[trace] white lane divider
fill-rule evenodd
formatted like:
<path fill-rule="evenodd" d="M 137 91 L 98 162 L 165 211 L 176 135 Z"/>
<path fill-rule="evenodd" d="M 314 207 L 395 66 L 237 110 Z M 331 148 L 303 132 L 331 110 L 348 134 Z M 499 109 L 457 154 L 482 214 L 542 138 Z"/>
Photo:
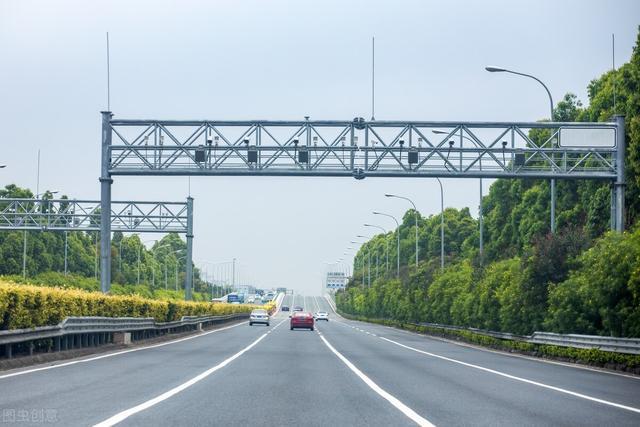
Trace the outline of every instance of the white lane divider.
<path fill-rule="evenodd" d="M 507 378 L 566 394 L 583 399 L 622 409 L 640 414 L 640 409 L 597 398 L 569 390 L 520 377 L 509 374 L 492 369 L 469 363 L 421 350 L 384 337 L 379 337 L 383 340 L 396 345 L 425 355 L 465 366 Z"/>
<path fill-rule="evenodd" d="M 126 350 L 118 351 L 93 357 L 47 366 L 25 370 L 3 375 L 0 375 L 0 379 L 12 377 L 26 374 L 36 372 L 59 368 L 76 364 L 85 363 L 98 360 L 134 352 L 156 348 L 174 344 L 201 337 L 247 324 L 248 322 L 244 321 L 239 323 L 217 329 L 186 337 L 166 342 Z"/>
<path fill-rule="evenodd" d="M 351 362 L 331 345 L 318 330 L 318 334 L 324 343 L 334 354 L 372 390 L 390 403 L 397 409 L 410 419 L 420 426 L 427 427 L 434 427 L 436 426 L 421 416 L 398 399 L 383 389 L 361 371 Z"/>
<path fill-rule="evenodd" d="M 246 347 L 223 361 L 193 378 L 174 388 L 156 397 L 131 408 L 114 415 L 106 420 L 94 425 L 94 427 L 105 427 L 112 426 L 121 422 L 133 415 L 164 401 L 181 392 L 209 376 L 213 373 L 223 368 L 255 346 L 269 334 L 288 319 L 284 319 Z"/>

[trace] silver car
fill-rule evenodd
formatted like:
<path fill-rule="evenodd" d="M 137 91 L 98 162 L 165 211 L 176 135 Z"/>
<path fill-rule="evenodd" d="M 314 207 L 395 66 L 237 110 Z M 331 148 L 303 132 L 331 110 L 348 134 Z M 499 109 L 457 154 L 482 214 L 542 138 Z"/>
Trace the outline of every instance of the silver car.
<path fill-rule="evenodd" d="M 267 311 L 263 309 L 256 309 L 251 312 L 249 321 L 249 325 L 251 326 L 258 323 L 262 324 L 266 324 L 268 327 L 270 323 L 270 320 L 269 315 Z"/>
<path fill-rule="evenodd" d="M 329 320 L 328 315 L 328 313 L 324 311 L 320 311 L 316 313 L 315 318 L 317 321 L 322 320 L 328 321 Z"/>

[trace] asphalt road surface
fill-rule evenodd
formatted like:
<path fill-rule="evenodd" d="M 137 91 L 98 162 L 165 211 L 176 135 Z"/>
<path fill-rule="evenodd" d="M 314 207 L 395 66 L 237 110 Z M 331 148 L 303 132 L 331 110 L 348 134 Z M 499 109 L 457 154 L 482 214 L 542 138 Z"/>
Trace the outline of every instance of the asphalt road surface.
<path fill-rule="evenodd" d="M 301 305 L 311 311 L 325 310 L 330 313 L 330 321 L 317 324 L 314 331 L 289 329 L 288 313 L 277 313 L 269 327 L 258 325 L 251 327 L 245 322 L 176 341 L 19 370 L 0 372 L 0 424 L 85 426 L 94 425 L 198 426 L 203 425 L 238 426 L 258 425 L 273 426 L 303 425 L 312 426 L 511 425 L 617 425 L 640 426 L 640 378 L 500 353 L 447 342 L 381 326 L 346 320 L 338 316 L 324 297 L 285 296 L 283 306 Z"/>

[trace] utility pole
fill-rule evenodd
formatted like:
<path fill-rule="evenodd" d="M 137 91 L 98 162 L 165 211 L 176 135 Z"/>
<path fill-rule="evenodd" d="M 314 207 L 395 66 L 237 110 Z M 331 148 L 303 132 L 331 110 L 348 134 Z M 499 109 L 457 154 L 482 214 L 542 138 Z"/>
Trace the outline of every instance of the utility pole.
<path fill-rule="evenodd" d="M 235 291 L 235 287 L 236 269 L 236 258 L 233 258 L 232 269 L 232 286 Z"/>

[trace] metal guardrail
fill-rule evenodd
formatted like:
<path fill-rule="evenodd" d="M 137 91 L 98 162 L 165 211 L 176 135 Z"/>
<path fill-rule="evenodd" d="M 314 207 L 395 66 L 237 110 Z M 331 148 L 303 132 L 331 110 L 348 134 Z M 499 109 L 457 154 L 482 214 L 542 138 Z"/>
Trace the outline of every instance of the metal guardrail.
<path fill-rule="evenodd" d="M 526 342 L 536 344 L 543 344 L 577 348 L 592 348 L 612 352 L 632 354 L 640 354 L 640 338 L 622 338 L 590 335 L 568 334 L 561 334 L 546 332 L 534 332 L 531 336 L 526 336 L 480 329 L 454 326 L 434 323 L 420 322 L 417 325 L 449 330 L 462 331 L 467 331 L 482 335 L 494 337 L 494 338 Z"/>
<path fill-rule="evenodd" d="M 4 356 L 10 359 L 13 355 L 13 346 L 23 344 L 28 344 L 28 354 L 33 355 L 34 343 L 44 340 L 50 340 L 47 350 L 59 351 L 74 348 L 100 345 L 114 342 L 112 334 L 130 332 L 134 340 L 148 338 L 169 333 L 200 329 L 207 326 L 232 320 L 249 318 L 249 312 L 218 316 L 183 316 L 181 320 L 169 322 L 157 322 L 152 318 L 144 318 L 122 317 L 118 318 L 104 317 L 67 317 L 57 325 L 23 329 L 4 330 L 0 331 L 0 346 L 4 346 Z"/>
<path fill-rule="evenodd" d="M 438 328 L 447 330 L 466 331 L 470 331 L 482 335 L 489 336 L 500 339 L 514 340 L 519 341 L 525 341 L 530 337 L 515 334 L 493 331 L 486 330 L 475 328 L 471 328 L 455 326 L 433 323 L 422 322 L 417 325 Z"/>
<path fill-rule="evenodd" d="M 532 336 L 527 341 L 531 343 L 542 344 L 548 344 L 560 346 L 582 348 L 596 348 L 605 351 L 634 354 L 640 354 L 640 338 L 622 338 L 599 336 L 571 334 L 564 335 L 560 334 L 544 332 L 534 332 Z"/>

